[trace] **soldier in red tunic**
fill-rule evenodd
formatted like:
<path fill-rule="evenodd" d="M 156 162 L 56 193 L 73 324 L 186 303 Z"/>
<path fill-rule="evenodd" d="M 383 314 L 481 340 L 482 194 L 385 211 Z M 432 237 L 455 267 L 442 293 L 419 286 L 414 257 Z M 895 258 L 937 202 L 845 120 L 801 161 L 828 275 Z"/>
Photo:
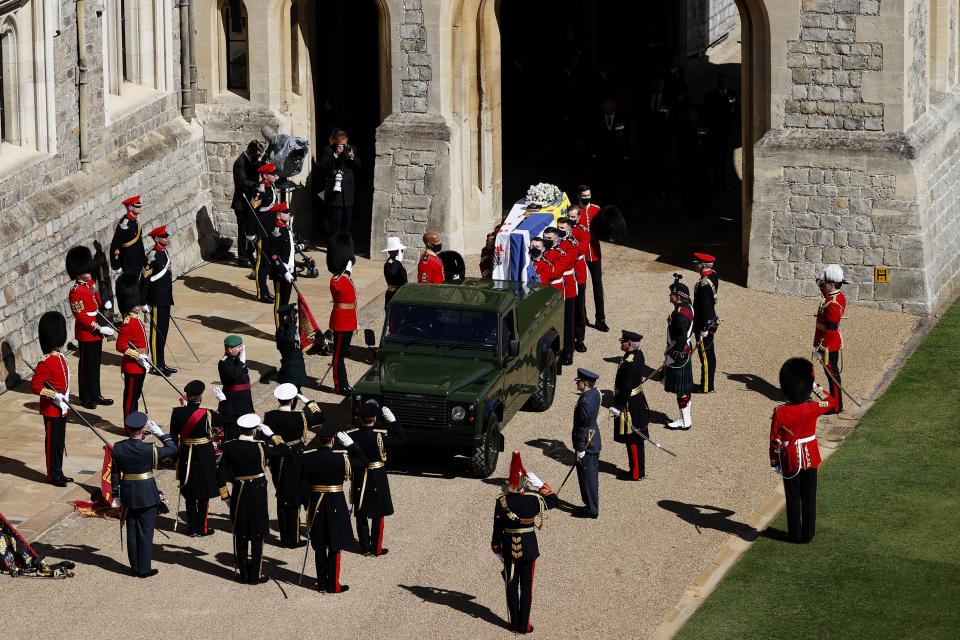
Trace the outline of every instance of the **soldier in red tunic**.
<path fill-rule="evenodd" d="M 843 270 L 839 264 L 829 264 L 818 277 L 817 283 L 824 298 L 817 311 L 813 358 L 823 364 L 829 383 L 830 394 L 837 399 L 837 406 L 829 413 L 840 413 L 843 409 L 842 396 L 838 385 L 842 384 L 840 377 L 842 368 L 841 353 L 843 342 L 839 327 L 846 305 L 846 299 L 840 288 L 845 283 Z"/>
<path fill-rule="evenodd" d="M 576 293 L 576 283 L 574 267 L 579 250 L 577 246 L 570 242 L 564 242 L 559 239 L 559 230 L 555 227 L 547 227 L 543 232 L 544 245 L 547 250 L 546 259 L 555 267 L 554 280 L 550 284 L 555 285 L 561 284 L 564 297 L 564 329 L 562 355 L 562 365 L 569 365 L 573 363 L 573 357 L 575 337 L 574 324 Z"/>
<path fill-rule="evenodd" d="M 141 311 L 138 277 L 136 274 L 123 274 L 117 279 L 116 292 L 119 309 L 124 319 L 119 329 L 116 348 L 123 356 L 121 363 L 121 371 L 124 382 L 124 389 L 122 401 L 124 420 L 130 413 L 139 411 L 138 400 L 141 396 L 146 371 L 151 368 L 147 344 L 147 331 L 142 322 L 139 315 Z M 129 346 L 132 341 L 133 347 Z"/>
<path fill-rule="evenodd" d="M 58 312 L 51 311 L 43 314 L 39 321 L 39 342 L 44 355 L 38 363 L 31 381 L 31 391 L 40 395 L 39 411 L 44 420 L 45 434 L 45 455 L 47 471 L 47 481 L 55 486 L 64 487 L 74 479 L 63 475 L 62 464 L 65 442 L 66 415 L 68 410 L 70 373 L 66 359 L 60 351 L 66 342 L 66 322 L 64 316 Z M 44 383 L 49 383 L 51 389 Z"/>
<path fill-rule="evenodd" d="M 790 401 L 776 408 L 772 417 L 769 452 L 772 469 L 783 476 L 788 526 L 788 539 L 794 542 L 809 543 L 815 536 L 817 468 L 821 461 L 816 438 L 816 424 L 819 416 L 832 412 L 837 406 L 836 398 L 828 394 L 814 382 L 813 364 L 802 358 L 791 358 L 784 363 L 779 374 L 781 388 Z M 811 391 L 818 396 L 819 401 L 809 401 Z"/>
<path fill-rule="evenodd" d="M 418 267 L 418 275 L 417 282 L 422 283 L 439 283 L 441 284 L 445 282 L 443 263 L 437 254 L 441 251 L 442 247 L 440 240 L 440 236 L 434 232 L 428 232 L 423 235 L 423 241 L 426 248 L 421 255 Z"/>
<path fill-rule="evenodd" d="M 555 278 L 553 265 L 545 259 L 544 245 L 542 237 L 535 237 L 530 240 L 529 253 L 537 278 L 537 282 L 547 285 L 550 285 Z M 559 287 L 562 292 L 562 281 Z"/>
<path fill-rule="evenodd" d="M 561 232 L 566 232 L 565 240 L 576 244 L 577 252 L 577 257 L 574 263 L 574 274 L 577 291 L 574 304 L 574 326 L 575 340 L 574 347 L 577 352 L 587 352 L 584 342 L 585 334 L 585 321 L 586 317 L 584 296 L 587 277 L 586 255 L 589 249 L 589 232 L 578 225 L 580 209 L 574 204 L 568 211 L 568 216 L 558 219 L 558 227 Z"/>
<path fill-rule="evenodd" d="M 330 289 L 333 302 L 329 326 L 334 335 L 332 357 L 332 363 L 335 393 L 346 396 L 350 394 L 351 388 L 348 382 L 344 359 L 349 350 L 352 335 L 358 326 L 356 309 L 357 303 L 356 290 L 350 277 L 354 259 L 352 238 L 349 233 L 339 232 L 332 239 L 326 255 L 328 269 L 331 274 Z"/>
<path fill-rule="evenodd" d="M 69 250 L 66 257 L 66 269 L 70 278 L 75 281 L 69 295 L 70 306 L 75 320 L 75 336 L 79 344 L 79 395 L 82 406 L 88 409 L 95 409 L 98 405 L 111 406 L 114 400 L 102 397 L 100 386 L 100 373 L 103 336 L 111 336 L 115 333 L 111 327 L 99 325 L 100 310 L 103 306 L 101 297 L 91 277 L 94 267 L 91 250 L 84 246 L 76 246 Z"/>
<path fill-rule="evenodd" d="M 590 230 L 594 219 L 600 211 L 600 207 L 592 203 L 592 191 L 588 185 L 579 185 L 578 190 L 578 197 L 580 212 L 578 223 L 589 233 L 589 241 L 586 256 L 586 263 L 590 276 L 595 306 L 595 319 L 594 328 L 603 332 L 610 331 L 605 322 L 604 301 L 604 295 L 602 279 L 601 250 L 599 237 Z"/>

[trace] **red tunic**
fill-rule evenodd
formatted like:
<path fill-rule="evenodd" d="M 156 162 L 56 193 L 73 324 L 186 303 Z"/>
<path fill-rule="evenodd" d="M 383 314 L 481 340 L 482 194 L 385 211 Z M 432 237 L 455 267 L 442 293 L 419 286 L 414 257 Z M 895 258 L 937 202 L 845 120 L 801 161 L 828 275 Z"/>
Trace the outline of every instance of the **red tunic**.
<path fill-rule="evenodd" d="M 590 250 L 590 233 L 583 227 L 579 225 L 573 227 L 571 232 L 578 244 L 578 256 L 574 266 L 576 281 L 577 284 L 585 284 L 587 281 L 587 274 L 586 257 Z"/>
<path fill-rule="evenodd" d="M 336 331 L 354 331 L 358 328 L 356 308 L 357 301 L 355 287 L 348 275 L 339 275 L 331 278 L 330 283 L 330 289 L 333 302 L 333 308 L 330 316 L 329 329 Z"/>
<path fill-rule="evenodd" d="M 40 395 L 39 412 L 42 416 L 58 418 L 66 415 L 66 411 L 61 412 L 59 406 L 52 401 L 53 392 L 46 388 L 44 382 L 49 382 L 56 391 L 65 395 L 69 395 L 69 386 L 70 374 L 68 364 L 65 358 L 58 350 L 43 357 L 38 363 L 30 384 L 32 392 Z"/>
<path fill-rule="evenodd" d="M 75 319 L 75 337 L 79 342 L 98 341 L 103 339 L 98 331 L 97 314 L 102 305 L 99 293 L 94 287 L 94 280 L 87 281 L 77 280 L 69 294 L 69 299 L 71 310 Z"/>
<path fill-rule="evenodd" d="M 581 251 L 581 247 L 572 236 L 569 235 L 558 242 L 558 247 L 566 253 L 567 257 L 567 261 L 564 265 L 563 273 L 565 290 L 565 298 L 575 298 L 577 294 L 577 286 L 576 265 Z"/>
<path fill-rule="evenodd" d="M 549 285 L 554 278 L 554 270 L 552 264 L 542 257 L 540 259 L 532 261 L 540 283 Z M 559 284 L 554 286 L 562 291 L 562 282 Z"/>
<path fill-rule="evenodd" d="M 418 277 L 417 281 L 420 283 L 444 283 L 445 280 L 444 275 L 443 264 L 439 257 L 431 250 L 427 249 L 422 253 L 418 266 Z"/>
<path fill-rule="evenodd" d="M 825 400 L 782 405 L 775 409 L 772 418 L 769 453 L 771 464 L 779 464 L 783 473 L 789 475 L 803 469 L 816 469 L 820 463 L 821 459 L 816 439 L 816 425 L 818 417 L 838 407 L 837 402 L 835 398 L 824 392 Z"/>
<path fill-rule="evenodd" d="M 845 310 L 846 300 L 843 292 L 837 291 L 824 298 L 818 309 L 816 320 L 816 327 L 813 344 L 816 348 L 823 341 L 822 346 L 831 352 L 840 350 L 843 346 L 842 336 L 839 330 L 839 323 Z"/>
<path fill-rule="evenodd" d="M 553 279 L 548 283 L 561 291 L 565 300 L 576 297 L 576 289 L 575 278 L 573 274 L 573 264 L 576 259 L 576 253 L 568 253 L 563 249 L 556 247 L 546 252 L 544 258 L 551 263 L 553 270 L 552 277 Z M 569 277 L 564 275 L 568 270 L 570 273 Z"/>
<path fill-rule="evenodd" d="M 598 206 L 594 204 L 590 204 L 586 208 L 582 208 L 580 216 L 578 221 L 587 231 L 590 235 L 589 246 L 586 255 L 586 261 L 590 262 L 601 261 L 601 256 L 600 241 L 591 232 L 591 225 L 593 220 L 600 210 Z"/>
<path fill-rule="evenodd" d="M 128 342 L 132 341 L 141 353 L 148 354 L 147 337 L 145 327 L 137 314 L 132 313 L 127 315 L 119 329 L 116 347 L 118 352 L 124 354 L 121 364 L 121 373 L 126 374 L 144 374 L 146 370 L 140 363 L 138 356 L 134 355 L 135 351 L 129 347 Z"/>

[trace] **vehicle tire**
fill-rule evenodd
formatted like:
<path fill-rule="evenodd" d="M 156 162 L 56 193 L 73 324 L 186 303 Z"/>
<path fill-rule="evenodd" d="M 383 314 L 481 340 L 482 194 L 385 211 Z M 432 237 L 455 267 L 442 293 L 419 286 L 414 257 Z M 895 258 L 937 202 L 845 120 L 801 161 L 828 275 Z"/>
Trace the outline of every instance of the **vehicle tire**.
<path fill-rule="evenodd" d="M 495 470 L 499 454 L 498 437 L 498 420 L 495 414 L 489 417 L 480 445 L 472 450 L 470 457 L 470 467 L 472 475 L 479 478 L 489 477 Z"/>
<path fill-rule="evenodd" d="M 556 355 L 551 349 L 547 356 L 544 364 L 539 371 L 537 387 L 535 392 L 528 400 L 523 407 L 524 410 L 541 412 L 549 409 L 553 402 L 555 396 L 557 371 L 557 360 Z"/>

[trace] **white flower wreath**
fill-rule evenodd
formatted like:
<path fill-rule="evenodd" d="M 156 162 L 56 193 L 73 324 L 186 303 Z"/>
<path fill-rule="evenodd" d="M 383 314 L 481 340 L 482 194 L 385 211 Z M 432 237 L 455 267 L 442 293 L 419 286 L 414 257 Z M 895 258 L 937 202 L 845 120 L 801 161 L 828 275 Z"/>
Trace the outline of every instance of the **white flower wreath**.
<path fill-rule="evenodd" d="M 538 184 L 530 186 L 526 195 L 527 204 L 542 206 L 547 205 L 555 201 L 561 197 L 562 193 L 558 187 L 552 184 L 546 183 L 538 183 Z"/>

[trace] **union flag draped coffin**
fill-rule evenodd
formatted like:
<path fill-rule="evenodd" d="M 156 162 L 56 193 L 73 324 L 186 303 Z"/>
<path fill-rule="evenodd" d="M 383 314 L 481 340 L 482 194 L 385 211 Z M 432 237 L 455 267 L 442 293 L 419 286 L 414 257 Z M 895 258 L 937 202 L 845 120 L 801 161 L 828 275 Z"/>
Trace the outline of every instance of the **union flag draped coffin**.
<path fill-rule="evenodd" d="M 497 232 L 493 253 L 493 279 L 527 282 L 533 279 L 528 252 L 530 239 L 541 235 L 545 228 L 555 225 L 557 219 L 565 214 L 570 204 L 564 195 L 562 204 L 541 209 L 535 213 L 526 214 L 527 204 L 524 199 L 515 204 Z"/>

